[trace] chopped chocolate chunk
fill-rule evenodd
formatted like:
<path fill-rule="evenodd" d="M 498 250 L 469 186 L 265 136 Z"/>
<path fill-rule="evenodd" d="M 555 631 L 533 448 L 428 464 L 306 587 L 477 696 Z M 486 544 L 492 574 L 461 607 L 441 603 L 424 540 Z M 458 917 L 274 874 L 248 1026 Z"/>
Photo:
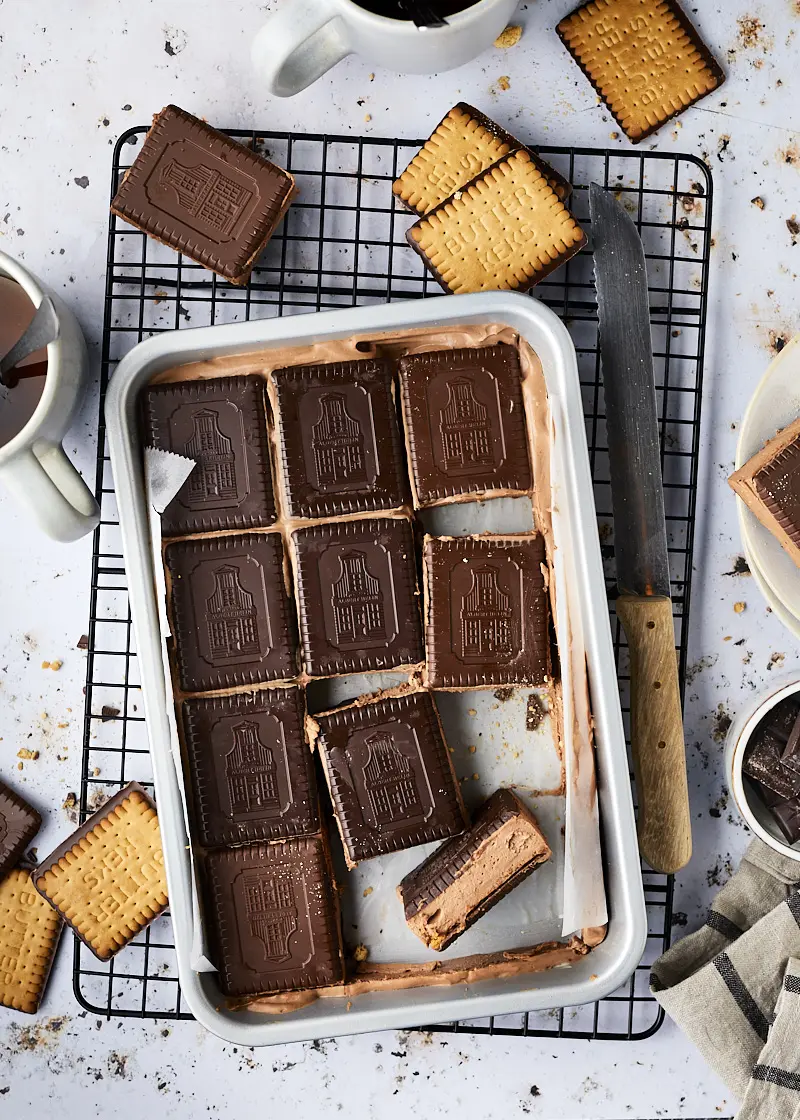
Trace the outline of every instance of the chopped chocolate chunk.
<path fill-rule="evenodd" d="M 789 844 L 793 844 L 800 840 L 800 797 L 794 797 L 770 807 L 770 811 L 779 827 Z"/>
<path fill-rule="evenodd" d="M 276 517 L 270 470 L 263 381 L 258 375 L 240 376 L 152 386 L 145 389 L 143 435 L 146 444 L 193 459 L 196 465 L 179 491 L 162 515 L 162 529 L 165 536 L 233 529 L 257 528 L 272 524 Z"/>
<path fill-rule="evenodd" d="M 784 799 L 788 799 L 800 794 L 800 773 L 784 765 L 781 760 L 783 742 L 768 729 L 758 729 L 757 735 L 752 738 L 748 744 L 743 758 L 742 769 L 744 774 Z"/>
<path fill-rule="evenodd" d="M 280 433 L 280 460 L 288 513 L 295 518 L 321 518 L 356 512 L 398 508 L 406 499 L 405 460 L 392 391 L 392 364 L 388 361 L 370 359 L 281 369 L 272 374 L 277 396 Z"/>
<path fill-rule="evenodd" d="M 799 711 L 794 720 L 788 739 L 781 755 L 781 761 L 783 765 L 800 774 L 800 713 Z"/>
<path fill-rule="evenodd" d="M 28 845 L 41 826 L 41 817 L 38 812 L 4 783 L 0 781 L 0 878 L 17 863 Z"/>
<path fill-rule="evenodd" d="M 467 820 L 432 697 L 424 691 L 351 706 L 317 717 L 320 729 L 318 745 L 349 867 L 355 866 L 359 861 L 454 835 L 466 828 Z"/>
<path fill-rule="evenodd" d="M 770 710 L 761 722 L 756 734 L 763 730 L 767 730 L 782 742 L 787 742 L 800 715 L 800 699 L 796 696 L 790 696 L 781 701 Z"/>
<path fill-rule="evenodd" d="M 311 751 L 305 740 L 303 695 L 298 688 L 270 688 L 214 698 L 194 698 L 185 701 L 182 708 L 189 776 L 198 839 L 203 846 L 211 847 L 318 833 L 320 827 L 316 783 Z"/>
<path fill-rule="evenodd" d="M 284 583 L 283 548 L 279 533 L 256 533 L 174 542 L 166 547 L 165 556 L 170 575 L 175 644 L 181 687 L 190 693 L 290 678 L 296 676 L 295 625 Z"/>
<path fill-rule="evenodd" d="M 482 805 L 470 830 L 445 843 L 403 879 L 398 888 L 409 928 L 430 948 L 437 951 L 444 949 L 538 867 L 551 858 L 551 850 L 533 815 L 509 789 L 499 789 Z"/>
<path fill-rule="evenodd" d="M 523 492 L 530 489 L 531 479 L 519 360 L 515 350 L 511 345 L 501 344 L 489 347 L 431 352 L 406 356 L 399 363 L 400 388 L 407 435 L 415 505 L 424 506 L 458 495 L 500 491 Z"/>
<path fill-rule="evenodd" d="M 392 668 L 419 663 L 423 657 L 414 547 L 410 521 L 406 518 L 370 518 L 315 526 L 296 531 L 292 536 L 297 562 L 298 607 L 303 658 L 306 672 L 315 677 Z"/>
<path fill-rule="evenodd" d="M 112 212 L 152 237 L 236 284 L 246 283 L 255 262 L 288 208 L 294 191 L 294 180 L 287 172 L 174 105 L 167 106 L 155 118 L 138 155 L 125 176 L 111 205 Z"/>
<path fill-rule="evenodd" d="M 486 537 L 426 538 L 424 546 L 425 618 L 428 680 L 434 688 L 495 687 L 499 684 L 543 685 L 550 673 L 547 593 L 542 568 L 545 561 L 544 542 L 540 534 L 527 537 Z"/>
<path fill-rule="evenodd" d="M 218 966 L 221 991 L 230 996 L 307 989 L 343 981 L 343 960 L 337 908 L 328 855 L 323 838 L 316 837 L 221 850 L 208 854 L 204 863 L 207 875 L 207 919 L 214 963 Z"/>

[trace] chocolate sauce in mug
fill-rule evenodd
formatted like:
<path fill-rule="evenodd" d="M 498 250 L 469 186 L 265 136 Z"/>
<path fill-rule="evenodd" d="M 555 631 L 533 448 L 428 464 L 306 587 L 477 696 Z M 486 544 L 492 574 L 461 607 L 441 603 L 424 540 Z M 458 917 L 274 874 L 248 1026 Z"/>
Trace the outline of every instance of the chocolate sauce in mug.
<path fill-rule="evenodd" d="M 375 14 L 400 20 L 408 20 L 409 16 L 402 6 L 393 0 L 354 0 L 357 5 Z M 478 0 L 428 0 L 429 4 L 441 18 L 451 16 L 472 6 Z"/>
<path fill-rule="evenodd" d="M 4 445 L 20 432 L 31 418 L 39 402 L 45 385 L 46 374 L 46 370 L 34 376 L 20 377 L 12 387 L 0 385 L 0 446 Z M 35 307 L 23 288 L 13 280 L 0 276 L 0 357 L 4 356 L 20 339 L 34 317 Z M 23 373 L 26 367 L 47 362 L 47 350 L 44 348 L 21 361 L 15 369 Z"/>

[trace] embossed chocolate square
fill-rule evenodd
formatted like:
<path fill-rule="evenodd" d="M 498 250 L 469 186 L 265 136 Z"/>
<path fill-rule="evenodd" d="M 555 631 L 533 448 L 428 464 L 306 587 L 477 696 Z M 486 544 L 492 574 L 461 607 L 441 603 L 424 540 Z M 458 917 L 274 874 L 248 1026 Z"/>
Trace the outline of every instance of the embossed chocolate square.
<path fill-rule="evenodd" d="M 351 706 L 316 717 L 319 725 L 318 746 L 331 796 L 348 866 L 352 868 L 360 861 L 455 835 L 466 829 L 468 822 L 432 696 L 422 691 Z"/>
<path fill-rule="evenodd" d="M 406 426 L 415 507 L 436 504 L 457 496 L 501 492 L 514 494 L 528 491 L 532 485 L 522 393 L 520 363 L 515 349 L 506 343 L 488 347 L 438 351 L 405 356 L 398 365 L 404 421 Z"/>
<path fill-rule="evenodd" d="M 289 207 L 295 188 L 292 176 L 263 157 L 176 106 L 168 105 L 156 116 L 137 157 L 125 175 L 111 204 L 111 211 L 145 233 L 236 284 L 246 284 L 256 260 Z"/>
<path fill-rule="evenodd" d="M 9 870 L 14 867 L 41 826 L 41 816 L 36 810 L 4 783 L 0 781 L 0 878 Z"/>
<path fill-rule="evenodd" d="M 181 705 L 194 819 L 200 844 L 211 847 L 315 834 L 320 827 L 317 791 L 312 754 L 305 740 L 303 695 L 300 689 L 276 687 L 212 698 L 202 697 L 187 700 Z"/>
<path fill-rule="evenodd" d="M 301 646 L 305 671 L 313 677 L 363 672 L 417 664 L 423 657 L 414 547 L 411 523 L 406 517 L 370 518 L 312 526 L 292 533 L 296 563 Z"/>
<path fill-rule="evenodd" d="M 546 561 L 543 538 L 539 535 L 511 537 L 425 538 L 423 551 L 427 669 L 428 682 L 433 688 L 452 689 L 491 687 L 498 684 L 543 685 L 550 675 L 548 595 L 542 568 Z"/>
<path fill-rule="evenodd" d="M 170 577 L 170 594 L 176 655 L 181 687 L 185 692 L 199 692 L 290 678 L 296 676 L 296 628 L 285 585 L 283 544 L 278 533 L 252 533 L 169 543 L 164 554 Z"/>
<path fill-rule="evenodd" d="M 150 386 L 144 392 L 143 437 L 146 444 L 195 460 L 196 466 L 162 516 L 162 531 L 166 536 L 260 527 L 272 524 L 276 517 L 271 475 L 262 378 L 250 375 Z"/>
<path fill-rule="evenodd" d="M 287 510 L 293 518 L 319 518 L 399 507 L 406 498 L 405 460 L 392 391 L 392 362 L 367 358 L 363 360 L 279 369 L 271 374 L 277 396 L 280 437 L 280 463 Z"/>
<path fill-rule="evenodd" d="M 328 853 L 323 838 L 316 837 L 220 850 L 206 855 L 205 866 L 207 881 L 207 919 L 214 962 L 219 970 L 220 987 L 225 995 L 234 996 L 307 989 L 342 982 L 344 975 L 338 909 Z"/>

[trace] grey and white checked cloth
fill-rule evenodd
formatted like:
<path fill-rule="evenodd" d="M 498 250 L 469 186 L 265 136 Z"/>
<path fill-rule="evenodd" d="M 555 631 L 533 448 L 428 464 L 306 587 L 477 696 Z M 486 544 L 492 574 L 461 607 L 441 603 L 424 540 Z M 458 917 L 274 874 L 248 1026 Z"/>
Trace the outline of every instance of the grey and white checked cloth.
<path fill-rule="evenodd" d="M 752 841 L 736 873 L 717 896 L 702 928 L 679 941 L 652 965 L 651 988 L 653 995 L 694 1043 L 721 1078 L 743 1102 L 738 1120 L 800 1120 L 800 890 L 800 863 L 780 855 L 758 840 Z"/>

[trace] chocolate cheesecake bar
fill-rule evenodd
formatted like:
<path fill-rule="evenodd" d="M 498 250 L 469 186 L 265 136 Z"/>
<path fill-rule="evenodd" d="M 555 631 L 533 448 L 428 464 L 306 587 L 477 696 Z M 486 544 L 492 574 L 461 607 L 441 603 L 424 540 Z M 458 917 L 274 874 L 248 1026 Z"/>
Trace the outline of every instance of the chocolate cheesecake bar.
<path fill-rule="evenodd" d="M 449 538 L 426 537 L 423 550 L 427 681 L 433 688 L 452 689 L 495 687 L 499 684 L 544 685 L 550 676 L 549 620 L 548 597 L 543 569 L 546 562 L 543 537 L 535 534 L 516 537 L 489 536 Z"/>
<path fill-rule="evenodd" d="M 235 284 L 246 284 L 256 260 L 285 214 L 295 191 L 294 177 L 268 160 L 176 106 L 168 105 L 155 118 L 138 155 L 125 175 L 110 206 L 113 214 Z"/>
<path fill-rule="evenodd" d="M 225 995 L 233 996 L 306 989 L 339 983 L 344 979 L 343 960 L 337 903 L 325 838 L 315 837 L 225 849 L 209 853 L 205 859 L 207 916 L 213 959 L 219 970 L 220 987 Z"/>
<path fill-rule="evenodd" d="M 800 417 L 775 436 L 755 455 L 729 477 L 729 484 L 763 525 L 774 535 L 796 564 L 800 567 Z"/>
<path fill-rule="evenodd" d="M 537 868 L 551 858 L 551 850 L 533 815 L 515 794 L 506 789 L 499 789 L 482 805 L 470 830 L 444 844 L 401 881 L 398 891 L 409 927 L 428 947 L 436 951 L 443 950 Z"/>
<path fill-rule="evenodd" d="M 417 507 L 435 504 L 457 496 L 497 493 L 512 494 L 529 492 L 532 482 L 521 382 L 522 374 L 516 348 L 503 343 L 487 347 L 444 350 L 408 355 L 399 362 L 399 379 L 414 502 Z"/>
<path fill-rule="evenodd" d="M 464 830 L 468 822 L 432 696 L 421 691 L 353 705 L 316 717 L 319 730 L 317 742 L 349 868 L 363 860 L 454 835 Z"/>

